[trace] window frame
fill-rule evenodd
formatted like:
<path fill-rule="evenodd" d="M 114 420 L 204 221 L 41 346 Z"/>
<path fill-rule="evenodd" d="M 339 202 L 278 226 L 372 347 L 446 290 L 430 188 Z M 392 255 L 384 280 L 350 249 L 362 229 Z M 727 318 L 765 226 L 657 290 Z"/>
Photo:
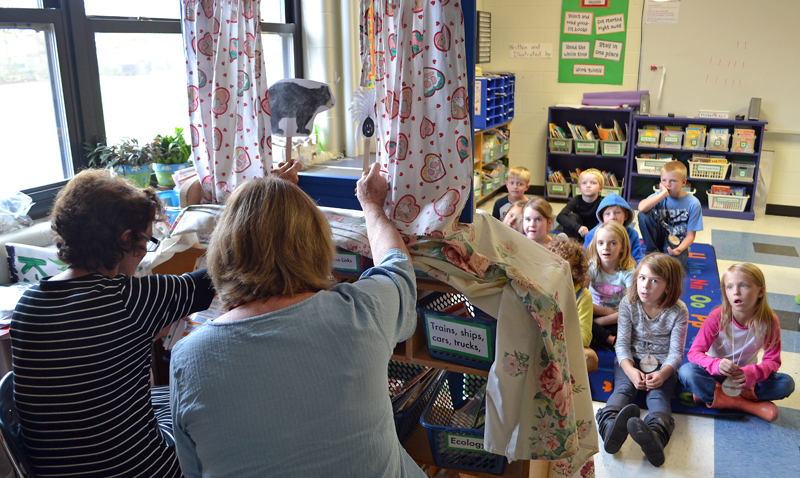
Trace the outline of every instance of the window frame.
<path fill-rule="evenodd" d="M 54 99 L 62 104 L 68 134 L 62 140 L 62 149 L 70 150 L 72 171 L 77 172 L 88 166 L 82 146 L 86 142 L 95 143 L 106 137 L 95 38 L 95 33 L 181 33 L 181 19 L 115 17 L 86 15 L 83 0 L 42 0 L 42 8 L 0 8 L 0 23 L 22 26 L 29 24 L 48 24 L 53 26 L 54 42 L 48 42 L 49 63 L 52 81 L 56 81 L 53 59 L 57 59 L 57 69 L 60 79 L 60 92 L 57 84 L 53 83 Z M 302 50 L 302 21 L 301 0 L 283 0 L 285 9 L 285 23 L 261 23 L 261 33 L 291 34 L 294 74 L 298 78 L 304 77 Z M 57 193 L 69 180 L 64 180 L 21 191 L 32 197 L 35 203 L 29 212 L 30 217 L 41 218 L 48 214 Z M 60 158 L 65 169 L 69 166 Z"/>

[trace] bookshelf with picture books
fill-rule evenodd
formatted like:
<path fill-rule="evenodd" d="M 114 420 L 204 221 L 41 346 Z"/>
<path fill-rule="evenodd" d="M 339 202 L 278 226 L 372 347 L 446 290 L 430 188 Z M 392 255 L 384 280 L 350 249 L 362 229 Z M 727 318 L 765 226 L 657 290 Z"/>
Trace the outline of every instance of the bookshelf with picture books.
<path fill-rule="evenodd" d="M 703 215 L 710 216 L 753 220 L 755 215 L 753 205 L 759 170 L 762 142 L 767 122 L 706 118 L 664 117 L 636 115 L 633 120 L 630 148 L 632 155 L 628 175 L 628 189 L 626 197 L 630 206 L 636 210 L 640 201 L 656 191 L 659 186 L 661 169 L 666 162 L 678 160 L 684 163 L 688 171 L 686 190 L 698 198 L 703 206 Z"/>
<path fill-rule="evenodd" d="M 545 197 L 548 201 L 567 200 L 579 193 L 577 183 L 580 172 L 590 168 L 596 168 L 602 172 L 605 180 L 602 194 L 616 193 L 624 197 L 627 186 L 627 175 L 630 158 L 628 139 L 633 110 L 622 108 L 611 109 L 590 108 L 550 107 L 548 114 L 548 137 L 545 164 Z"/>

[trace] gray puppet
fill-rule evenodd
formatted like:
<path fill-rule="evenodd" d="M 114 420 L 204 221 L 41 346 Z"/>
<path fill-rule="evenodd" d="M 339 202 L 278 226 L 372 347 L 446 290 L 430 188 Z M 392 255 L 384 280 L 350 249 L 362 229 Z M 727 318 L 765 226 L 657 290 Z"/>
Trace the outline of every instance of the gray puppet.
<path fill-rule="evenodd" d="M 302 79 L 285 79 L 275 82 L 269 89 L 270 118 L 272 134 L 283 137 L 304 136 L 310 135 L 316 114 L 332 108 L 335 104 L 335 99 L 328 84 Z"/>

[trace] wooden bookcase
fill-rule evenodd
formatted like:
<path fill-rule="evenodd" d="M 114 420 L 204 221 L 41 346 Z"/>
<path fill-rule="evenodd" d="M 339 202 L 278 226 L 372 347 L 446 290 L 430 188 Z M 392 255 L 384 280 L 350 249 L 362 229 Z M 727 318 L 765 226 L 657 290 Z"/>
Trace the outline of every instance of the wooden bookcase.
<path fill-rule="evenodd" d="M 639 174 L 636 157 L 640 157 L 644 153 L 666 153 L 681 161 L 689 168 L 688 162 L 694 153 L 705 153 L 715 155 L 725 155 L 729 161 L 750 165 L 754 170 L 749 181 L 738 181 L 729 179 L 733 168 L 729 166 L 724 179 L 700 179 L 687 176 L 687 181 L 695 191 L 695 195 L 701 202 L 703 215 L 706 216 L 753 220 L 755 216 L 754 210 L 755 190 L 758 180 L 761 154 L 766 122 L 722 119 L 651 116 L 634 116 L 629 142 L 631 156 L 625 197 L 632 208 L 637 209 L 640 201 L 654 192 L 653 186 L 657 187 L 660 181 L 660 175 Z M 638 130 L 648 125 L 654 125 L 663 128 L 667 126 L 679 126 L 685 131 L 688 124 L 706 125 L 706 133 L 712 128 L 727 128 L 732 135 L 735 125 L 754 129 L 756 135 L 753 153 L 739 153 L 705 149 L 687 149 L 685 144 L 676 149 L 659 147 L 658 145 L 638 146 Z M 712 209 L 709 206 L 707 191 L 713 185 L 744 186 L 749 197 L 743 211 Z M 731 139 L 729 138 L 727 150 L 731 145 Z"/>

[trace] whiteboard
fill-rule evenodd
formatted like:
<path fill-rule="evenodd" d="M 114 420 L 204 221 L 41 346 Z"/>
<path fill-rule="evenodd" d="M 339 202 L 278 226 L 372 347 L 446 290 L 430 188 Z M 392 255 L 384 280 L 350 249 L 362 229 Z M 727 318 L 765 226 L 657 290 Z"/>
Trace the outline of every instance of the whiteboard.
<path fill-rule="evenodd" d="M 800 132 L 800 32 L 797 26 L 800 15 L 800 0 L 684 0 L 679 2 L 677 23 L 647 23 L 649 1 L 644 4 L 639 80 L 639 90 L 650 90 L 652 115 L 698 116 L 698 110 L 714 110 L 729 111 L 731 120 L 738 114 L 747 115 L 751 97 L 762 98 L 759 120 L 769 121 L 768 130 L 776 132 Z M 661 98 L 657 98 L 663 70 L 651 71 L 652 65 L 664 67 L 666 71 Z"/>

